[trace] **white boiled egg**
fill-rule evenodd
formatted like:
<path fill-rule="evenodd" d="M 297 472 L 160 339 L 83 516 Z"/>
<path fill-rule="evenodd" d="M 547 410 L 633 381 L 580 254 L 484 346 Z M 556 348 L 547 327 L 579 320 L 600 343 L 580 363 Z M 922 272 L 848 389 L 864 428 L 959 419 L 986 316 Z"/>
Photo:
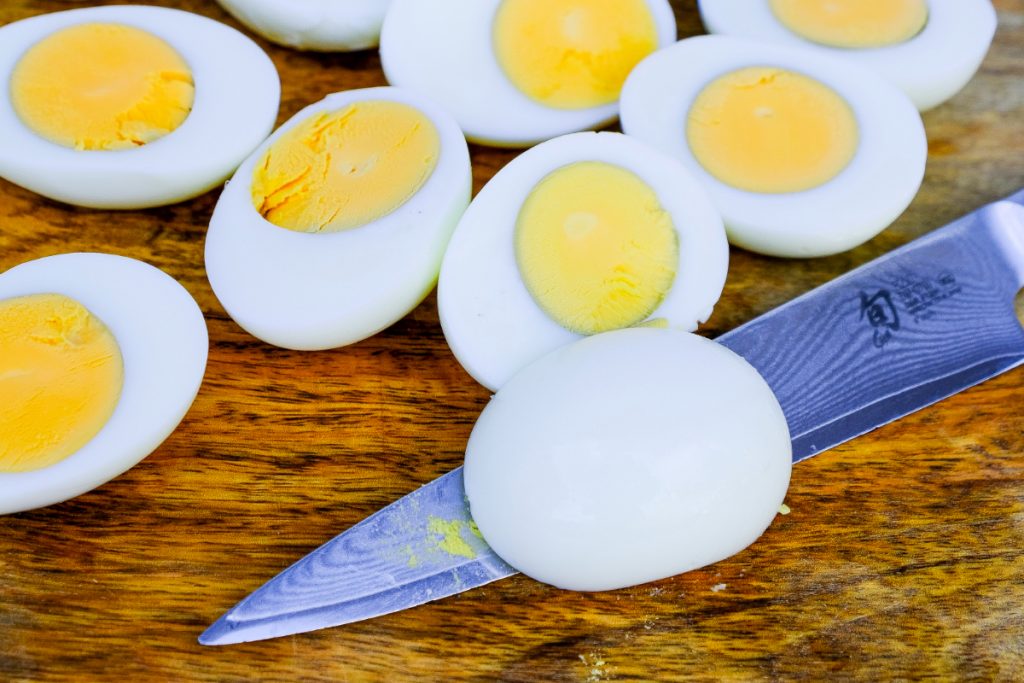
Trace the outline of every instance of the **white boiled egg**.
<path fill-rule="evenodd" d="M 776 398 L 756 370 L 741 357 L 715 342 L 677 330 L 631 329 L 600 334 L 560 348 L 520 371 L 497 392 L 478 419 L 467 445 L 464 476 L 472 516 L 488 544 L 513 567 L 538 580 L 561 588 L 587 591 L 610 590 L 660 579 L 719 561 L 740 551 L 758 538 L 775 517 L 787 489 L 791 468 L 791 445 L 787 424 Z"/>
<path fill-rule="evenodd" d="M 381 61 L 389 83 L 418 90 L 430 95 L 451 112 L 471 141 L 501 146 L 526 146 L 563 134 L 600 127 L 616 119 L 618 96 L 625 77 L 641 58 L 677 39 L 674 15 L 666 0 L 403 0 L 394 0 L 387 14 L 381 36 Z"/>
<path fill-rule="evenodd" d="M 278 109 L 280 87 L 276 69 L 265 53 L 252 40 L 226 25 L 189 12 L 146 6 L 108 6 L 78 9 L 32 17 L 0 28 L 0 78 L 6 86 L 0 92 L 0 177 L 45 196 L 68 203 L 95 208 L 133 209 L 173 203 L 196 196 L 220 184 L 272 129 Z"/>
<path fill-rule="evenodd" d="M 623 131 L 679 159 L 704 184 L 723 217 L 732 244 L 775 256 L 808 257 L 838 253 L 863 243 L 890 225 L 909 204 L 922 184 L 928 145 L 921 118 L 910 100 L 894 86 L 877 75 L 850 62 L 804 49 L 718 36 L 688 38 L 649 57 L 634 70 L 622 91 L 621 112 Z"/>
<path fill-rule="evenodd" d="M 991 43 L 997 24 L 996 13 L 990 0 L 699 0 L 700 11 L 705 25 L 710 32 L 809 48 L 820 54 L 848 59 L 874 71 L 901 88 L 921 111 L 937 106 L 957 93 L 976 72 Z"/>
<path fill-rule="evenodd" d="M 447 342 L 464 368 L 480 383 L 495 390 L 522 367 L 551 350 L 588 334 L 636 325 L 656 325 L 692 330 L 709 317 L 725 283 L 729 251 L 720 217 L 705 192 L 679 162 L 623 134 L 583 132 L 556 138 L 525 152 L 498 172 L 477 195 L 457 226 L 442 265 L 438 291 L 439 314 Z"/>
<path fill-rule="evenodd" d="M 209 341 L 203 315 L 189 293 L 171 277 L 149 265 L 126 257 L 95 253 L 77 253 L 48 257 L 19 265 L 0 275 L 0 514 L 22 511 L 63 501 L 92 489 L 127 470 L 157 448 L 179 424 L 195 398 L 205 371 Z"/>
<path fill-rule="evenodd" d="M 299 350 L 325 349 L 353 343 L 383 330 L 414 308 L 432 290 L 450 233 L 468 204 L 472 185 L 467 144 L 454 120 L 442 109 L 419 94 L 384 87 L 336 93 L 294 115 L 243 163 L 222 194 L 211 220 L 205 247 L 206 271 L 216 295 L 230 316 L 251 334 L 271 344 Z"/>
<path fill-rule="evenodd" d="M 383 17 L 391 0 L 229 0 L 217 0 L 224 8 L 247 27 L 271 41 L 293 48 L 318 51 L 350 51 L 374 47 L 378 44 Z"/>

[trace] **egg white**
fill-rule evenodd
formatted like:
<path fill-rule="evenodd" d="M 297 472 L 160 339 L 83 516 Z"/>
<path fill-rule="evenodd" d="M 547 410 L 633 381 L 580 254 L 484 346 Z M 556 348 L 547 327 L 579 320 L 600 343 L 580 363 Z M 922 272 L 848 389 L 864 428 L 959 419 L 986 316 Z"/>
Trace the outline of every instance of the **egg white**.
<path fill-rule="evenodd" d="M 705 186 L 724 219 L 731 243 L 769 255 L 792 257 L 822 256 L 843 251 L 865 242 L 891 224 L 911 202 L 922 183 L 927 155 L 927 142 L 921 116 L 905 94 L 879 76 L 851 62 L 801 49 L 722 36 L 702 36 L 684 40 L 647 58 L 628 77 L 621 97 L 621 120 L 624 131 L 679 159 Z M 723 74 L 749 66 L 776 66 L 804 74 L 832 88 L 851 106 L 859 127 L 859 142 L 854 158 L 836 177 L 817 187 L 799 192 L 773 194 L 750 192 L 730 186 L 708 173 L 692 154 L 685 135 L 686 118 L 693 101 L 708 83 Z"/>
<path fill-rule="evenodd" d="M 205 244 L 206 271 L 215 293 L 230 316 L 245 330 L 270 344 L 298 350 L 326 349 L 353 343 L 385 329 L 410 311 L 432 290 L 450 233 L 470 200 L 471 172 L 467 144 L 456 123 L 444 110 L 422 96 L 395 88 L 384 87 L 338 92 L 304 109 L 286 122 L 243 163 L 222 194 L 211 220 Z M 421 111 L 434 125 L 440 137 L 440 154 L 433 173 L 415 195 L 392 212 L 368 224 L 343 231 L 317 234 L 301 233 L 276 226 L 265 219 L 253 205 L 251 193 L 253 169 L 268 147 L 286 132 L 318 112 L 339 110 L 356 101 L 387 100 L 404 103 Z"/>
<path fill-rule="evenodd" d="M 422 91 L 450 110 L 470 141 L 497 146 L 517 147 L 528 146 L 559 135 L 600 127 L 613 121 L 618 114 L 618 103 L 576 110 L 550 108 L 535 101 L 520 91 L 508 80 L 496 58 L 492 42 L 494 18 L 501 0 L 393 0 L 382 29 L 380 50 L 382 66 L 389 84 Z M 669 0 L 647 0 L 657 28 L 659 47 L 671 44 L 676 38 L 676 26 Z"/>
<path fill-rule="evenodd" d="M 38 194 L 71 204 L 95 208 L 132 209 L 169 204 L 196 196 L 220 184 L 273 128 L 280 98 L 280 83 L 274 64 L 252 40 L 226 25 L 192 13 L 165 8 L 140 6 L 108 6 L 72 10 L 33 17 L 0 28 L 0 81 L 9 82 L 14 67 L 28 48 L 56 31 L 83 23 L 114 23 L 137 27 L 165 40 L 191 67 L 195 88 L 194 109 L 176 130 L 137 149 L 77 151 L 44 139 L 27 127 L 14 111 L 7 88 L 0 90 L 0 129 L 4 132 L 0 149 L 0 176 Z"/>
<path fill-rule="evenodd" d="M 500 389 L 479 417 L 467 444 L 464 477 L 471 512 L 485 540 L 505 561 L 529 576 L 561 588 L 586 591 L 611 590 L 667 577 L 724 559 L 751 544 L 769 526 L 784 498 L 790 476 L 792 451 L 787 423 L 777 400 L 757 371 L 739 356 L 715 342 L 678 330 L 628 329 L 599 334 L 558 349 L 520 371 Z"/>
<path fill-rule="evenodd" d="M 513 237 L 520 207 L 537 183 L 554 170 L 577 161 L 601 161 L 630 170 L 653 189 L 663 207 L 671 214 L 679 241 L 679 260 L 673 286 L 650 318 L 666 318 L 671 326 L 691 330 L 710 316 L 724 286 L 728 267 L 728 246 L 720 217 L 703 189 L 678 162 L 623 134 L 585 132 L 559 137 L 532 148 L 501 169 L 478 194 L 458 224 L 442 263 L 438 289 L 438 313 L 448 344 L 463 367 L 481 384 L 495 390 L 518 370 L 548 351 L 581 337 L 553 320 L 536 304 L 521 278 L 514 254 Z"/>
<path fill-rule="evenodd" d="M 29 261 L 0 274 L 0 300 L 35 294 L 62 294 L 78 301 L 107 326 L 121 349 L 124 372 L 123 389 L 111 418 L 89 442 L 69 457 L 44 469 L 14 473 L 0 473 L 0 515 L 59 503 L 90 490 L 121 474 L 155 450 L 175 429 L 189 409 L 199 389 L 205 371 L 208 351 L 208 335 L 203 315 L 191 295 L 171 277 L 155 267 L 130 258 L 98 253 L 72 253 Z"/>
<path fill-rule="evenodd" d="M 949 99 L 964 87 L 978 69 L 991 43 L 997 24 L 996 12 L 990 0 L 928 0 L 928 20 L 921 32 L 909 40 L 899 44 L 875 48 L 852 49 L 831 47 L 808 40 L 792 32 L 777 19 L 766 1 L 736 0 L 698 0 L 703 23 L 709 32 L 802 47 L 816 51 L 820 54 L 848 59 L 874 71 L 902 89 L 921 111 L 930 109 Z"/>
<path fill-rule="evenodd" d="M 298 49 L 318 51 L 351 51 L 373 47 L 378 44 L 382 22 L 390 0 L 277 0 L 218 0 L 219 4 L 248 28 L 273 42 Z"/>

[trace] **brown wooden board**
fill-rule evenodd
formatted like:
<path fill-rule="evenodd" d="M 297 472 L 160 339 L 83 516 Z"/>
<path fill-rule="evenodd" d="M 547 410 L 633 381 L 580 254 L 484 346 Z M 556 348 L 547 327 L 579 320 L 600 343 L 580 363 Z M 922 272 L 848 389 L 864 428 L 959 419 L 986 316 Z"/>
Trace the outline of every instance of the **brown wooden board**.
<path fill-rule="evenodd" d="M 433 297 L 387 331 L 355 346 L 305 354 L 271 347 L 240 331 L 214 298 L 203 269 L 203 236 L 218 193 L 163 209 L 113 212 L 69 208 L 0 180 L 0 272 L 30 259 L 70 251 L 103 251 L 140 258 L 172 274 L 196 297 L 208 320 L 211 342 L 208 371 L 195 405 L 176 432 L 139 466 L 89 494 L 49 508 L 0 517 L 0 680 L 230 680 L 234 679 L 441 680 L 809 679 L 968 678 L 1020 680 L 1024 660 L 1024 369 L 1014 371 L 797 466 L 786 502 L 791 507 L 754 546 L 716 565 L 644 586 L 600 594 L 565 593 L 519 576 L 424 607 L 340 628 L 228 648 L 201 648 L 195 637 L 225 610 L 302 555 L 389 502 L 460 464 L 465 440 L 489 394 L 463 372 L 444 343 Z M 1000 30 L 978 76 L 954 99 L 924 116 L 931 148 L 927 173 L 920 195 L 894 226 L 867 244 L 838 256 L 806 261 L 766 258 L 734 249 L 726 292 L 702 333 L 716 335 L 958 216 L 1024 186 L 1024 0 L 998 0 Z M 315 56 L 262 43 L 280 70 L 284 89 L 280 121 L 332 91 L 385 83 L 376 52 Z M 90 4 L 66 0 L 11 0 L 0 4 L 0 23 Z M 517 152 L 473 147 L 475 187 L 479 188 Z M 693 0 L 674 2 L 682 37 L 702 32 Z M 174 5 L 238 26 L 212 1 L 146 3 Z"/>

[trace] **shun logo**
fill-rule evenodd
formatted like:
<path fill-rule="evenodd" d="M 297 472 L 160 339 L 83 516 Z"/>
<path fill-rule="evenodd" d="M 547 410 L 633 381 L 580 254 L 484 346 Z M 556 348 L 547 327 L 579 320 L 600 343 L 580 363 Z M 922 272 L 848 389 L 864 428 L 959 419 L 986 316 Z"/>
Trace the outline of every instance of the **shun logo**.
<path fill-rule="evenodd" d="M 879 289 L 870 294 L 868 290 L 860 290 L 860 320 L 865 321 L 873 328 L 873 342 L 875 347 L 880 349 L 886 346 L 904 326 L 923 325 L 939 316 L 939 304 L 961 293 L 962 288 L 953 273 L 943 272 L 933 277 L 924 277 L 910 273 L 904 273 L 887 278 L 882 282 L 887 286 Z M 899 311 L 903 311 L 902 321 Z"/>
<path fill-rule="evenodd" d="M 873 343 L 876 348 L 883 348 L 892 338 L 894 333 L 900 329 L 899 315 L 892 301 L 892 295 L 889 290 L 883 289 L 871 296 L 864 292 L 860 292 L 861 306 L 861 320 L 866 320 L 874 328 Z"/>

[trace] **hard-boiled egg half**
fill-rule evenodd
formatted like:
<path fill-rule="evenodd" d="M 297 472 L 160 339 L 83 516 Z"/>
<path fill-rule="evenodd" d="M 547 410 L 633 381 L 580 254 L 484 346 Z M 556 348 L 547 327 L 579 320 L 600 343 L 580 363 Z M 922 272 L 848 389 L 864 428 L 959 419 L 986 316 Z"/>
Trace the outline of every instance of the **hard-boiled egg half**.
<path fill-rule="evenodd" d="M 700 36 L 682 41 L 647 58 L 633 71 L 624 87 L 621 102 L 622 130 L 679 159 L 707 188 L 724 219 L 731 242 L 750 250 L 778 256 L 809 257 L 841 252 L 865 242 L 891 224 L 915 197 L 923 178 L 928 146 L 917 109 L 901 91 L 875 74 L 848 61 L 802 49 L 719 36 Z"/>
<path fill-rule="evenodd" d="M 634 325 L 659 325 L 691 330 L 709 317 L 724 285 L 728 264 L 728 247 L 720 217 L 705 192 L 679 162 L 621 133 L 587 133 L 562 136 L 529 149 L 498 172 L 475 198 L 456 228 L 442 265 L 438 291 L 438 310 L 446 338 L 458 361 L 480 383 L 495 390 L 522 367 L 551 350 L 583 336 Z"/>
<path fill-rule="evenodd" d="M 433 288 L 448 238 L 471 198 L 471 170 L 466 142 L 453 118 L 425 97 L 395 88 L 371 88 L 334 94 L 296 114 L 246 160 L 225 189 L 212 216 L 205 247 L 206 270 L 213 289 L 229 315 L 245 330 L 271 344 L 301 350 L 325 349 L 352 343 L 381 331 L 413 309 Z"/>
<path fill-rule="evenodd" d="M 615 589 L 667 577 L 724 559 L 754 542 L 773 520 L 785 495 L 791 471 L 791 447 L 788 426 L 778 402 L 758 372 L 742 358 L 715 342 L 679 330 L 631 329 L 600 334 L 560 348 L 518 372 L 494 396 L 474 426 L 466 451 L 465 486 L 473 517 L 488 544 L 510 565 L 536 579 L 566 589 L 590 591 Z"/>
<path fill-rule="evenodd" d="M 674 15 L 666 0 L 403 0 L 394 0 L 387 14 L 381 36 L 381 63 L 390 84 L 424 91 L 453 113 L 469 140 L 501 146 L 525 146 L 563 134 L 599 127 L 616 119 L 621 85 L 632 68 L 644 57 L 676 39 Z"/>
<path fill-rule="evenodd" d="M 124 472 L 158 447 L 182 420 L 196 395 L 205 371 L 208 348 L 207 332 L 202 313 L 188 292 L 164 272 L 137 260 L 105 254 L 77 253 L 49 257 L 25 263 L 0 274 L 0 515 L 54 504 L 85 492 Z"/>
<path fill-rule="evenodd" d="M 700 0 L 700 11 L 705 25 L 710 32 L 804 47 L 826 55 L 843 57 L 871 69 L 900 87 L 921 111 L 930 109 L 950 98 L 966 84 L 977 70 L 991 43 L 996 27 L 996 14 L 990 0 Z"/>
<path fill-rule="evenodd" d="M 271 41 L 293 48 L 318 51 L 351 51 L 373 47 L 378 44 L 383 17 L 391 0 L 218 0 L 219 4 L 247 27 Z"/>
<path fill-rule="evenodd" d="M 221 183 L 273 128 L 279 101 L 279 81 L 274 65 L 257 45 L 233 28 L 192 13 L 158 7 L 108 6 L 72 10 L 29 18 L 0 28 L 0 125 L 0 177 L 50 198 L 87 207 L 128 209 L 162 205 L 194 197 Z"/>

